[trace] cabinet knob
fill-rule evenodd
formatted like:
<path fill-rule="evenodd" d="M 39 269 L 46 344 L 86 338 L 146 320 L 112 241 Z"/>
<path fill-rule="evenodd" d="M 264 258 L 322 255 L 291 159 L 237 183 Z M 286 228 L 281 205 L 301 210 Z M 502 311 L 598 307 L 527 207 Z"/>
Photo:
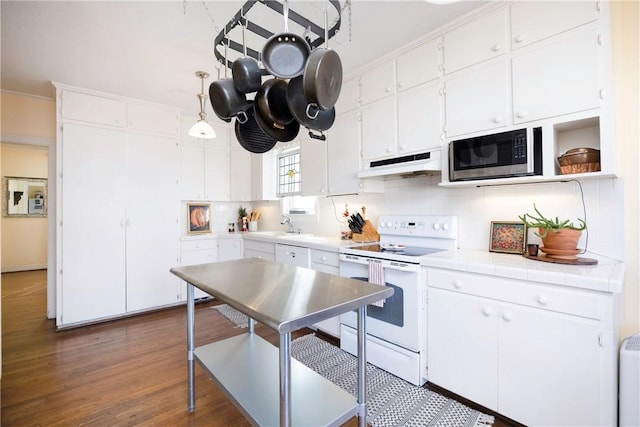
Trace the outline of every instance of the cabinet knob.
<path fill-rule="evenodd" d="M 390 93 L 392 92 L 392 88 L 388 87 L 386 89 L 385 87 L 385 92 Z"/>
<path fill-rule="evenodd" d="M 494 123 L 501 123 L 503 120 L 502 116 L 498 115 L 496 116 L 494 116 L 492 120 L 493 120 Z"/>
<path fill-rule="evenodd" d="M 491 316 L 493 312 L 491 308 L 490 307 L 486 307 L 482 309 L 482 314 L 486 317 L 487 317 Z"/>
<path fill-rule="evenodd" d="M 516 35 L 515 40 L 516 43 L 522 43 L 520 42 L 524 41 L 524 37 L 521 35 Z"/>
<path fill-rule="evenodd" d="M 407 145 L 403 144 L 399 146 L 399 149 L 402 151 L 406 150 L 406 146 Z"/>
<path fill-rule="evenodd" d="M 495 52 L 500 51 L 501 48 L 499 44 L 495 44 L 492 46 L 492 50 Z"/>
<path fill-rule="evenodd" d="M 548 304 L 549 300 L 547 296 L 545 295 L 539 295 L 537 299 L 538 303 L 543 306 L 545 306 Z"/>
<path fill-rule="evenodd" d="M 400 88 L 403 88 L 405 85 L 403 81 L 401 81 L 398 83 L 398 87 Z"/>
<path fill-rule="evenodd" d="M 512 320 L 512 315 L 510 313 L 506 312 L 504 313 L 503 313 L 502 317 L 504 321 L 509 322 Z"/>
<path fill-rule="evenodd" d="M 390 147 L 387 147 L 386 150 L 387 153 L 392 153 L 393 151 L 394 150 Z"/>
<path fill-rule="evenodd" d="M 326 256 L 322 256 L 321 259 L 322 261 L 326 261 L 327 260 Z"/>
<path fill-rule="evenodd" d="M 450 225 L 448 223 L 444 223 L 442 226 L 442 229 L 446 231 L 448 231 L 450 229 Z"/>
<path fill-rule="evenodd" d="M 526 111 L 521 111 L 516 114 L 518 118 L 522 118 L 526 117 L 527 113 Z"/>
<path fill-rule="evenodd" d="M 455 280 L 453 283 L 454 288 L 459 289 L 461 289 L 462 285 L 462 284 L 459 280 Z"/>

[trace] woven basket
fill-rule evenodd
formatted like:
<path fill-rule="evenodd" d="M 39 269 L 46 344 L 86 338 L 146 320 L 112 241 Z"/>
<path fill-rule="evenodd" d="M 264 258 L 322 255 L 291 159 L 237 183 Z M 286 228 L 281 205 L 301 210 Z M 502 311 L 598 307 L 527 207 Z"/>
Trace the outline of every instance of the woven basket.
<path fill-rule="evenodd" d="M 561 174 L 574 174 L 581 173 L 596 172 L 601 170 L 599 161 L 598 162 L 590 163 L 573 164 L 569 165 L 561 166 Z"/>

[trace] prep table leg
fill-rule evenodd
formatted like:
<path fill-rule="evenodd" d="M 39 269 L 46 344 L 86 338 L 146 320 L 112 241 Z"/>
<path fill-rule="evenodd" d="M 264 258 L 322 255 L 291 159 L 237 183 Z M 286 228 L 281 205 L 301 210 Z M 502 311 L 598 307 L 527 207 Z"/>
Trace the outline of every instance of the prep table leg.
<path fill-rule="evenodd" d="M 290 351 L 291 337 L 291 333 L 285 333 L 280 335 L 279 357 L 280 387 L 280 427 L 287 427 L 291 426 L 291 357 Z"/>
<path fill-rule="evenodd" d="M 367 413 L 366 408 L 366 335 L 365 330 L 366 322 L 366 305 L 362 305 L 358 310 L 357 321 L 357 329 L 358 333 L 357 338 L 358 353 L 357 368 L 357 376 L 358 380 L 357 391 L 357 401 L 359 408 L 359 416 L 358 423 L 359 427 L 366 427 L 366 417 Z"/>
<path fill-rule="evenodd" d="M 255 324 L 255 320 L 252 318 L 248 318 L 248 333 L 253 334 L 254 332 Z"/>
<path fill-rule="evenodd" d="M 188 408 L 189 412 L 194 412 L 195 408 L 195 362 L 194 357 L 195 343 L 195 321 L 194 286 L 187 282 L 187 339 L 188 379 Z"/>

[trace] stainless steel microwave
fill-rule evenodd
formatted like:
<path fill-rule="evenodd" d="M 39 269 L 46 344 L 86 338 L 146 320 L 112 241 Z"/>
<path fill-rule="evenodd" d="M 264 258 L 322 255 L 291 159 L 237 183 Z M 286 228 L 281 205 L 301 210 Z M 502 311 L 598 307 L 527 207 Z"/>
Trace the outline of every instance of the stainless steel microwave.
<path fill-rule="evenodd" d="M 451 141 L 449 145 L 449 175 L 450 181 L 460 181 L 538 175 L 542 175 L 542 132 L 541 127 L 521 129 L 470 138 Z"/>

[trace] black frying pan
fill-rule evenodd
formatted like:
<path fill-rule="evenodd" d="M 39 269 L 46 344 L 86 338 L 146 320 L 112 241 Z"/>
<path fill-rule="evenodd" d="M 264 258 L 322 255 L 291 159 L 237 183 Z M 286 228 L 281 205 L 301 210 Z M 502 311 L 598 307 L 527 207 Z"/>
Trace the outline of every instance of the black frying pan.
<path fill-rule="evenodd" d="M 212 107 L 217 116 L 223 119 L 233 117 L 248 109 L 249 105 L 245 94 L 238 91 L 232 78 L 227 78 L 227 68 L 225 62 L 225 78 L 212 82 L 209 88 L 209 96 Z M 225 46 L 225 59 L 227 56 L 227 52 L 228 42 Z"/>
<path fill-rule="evenodd" d="M 339 96 L 341 89 L 343 77 L 343 73 L 341 60 L 337 52 L 328 48 L 328 26 L 327 13 L 325 9 L 325 44 L 326 48 L 317 48 L 312 51 L 306 64 L 303 75 L 303 83 L 305 95 L 309 103 L 315 104 L 321 109 L 326 110 L 332 108 L 335 104 Z"/>
<path fill-rule="evenodd" d="M 246 120 L 243 121 L 239 118 L 236 119 L 235 126 L 235 134 L 241 146 L 245 149 L 253 153 L 261 154 L 270 150 L 276 145 L 277 141 L 266 134 L 262 130 L 258 125 L 255 118 L 255 112 L 254 108 L 251 108 L 246 111 Z"/>
<path fill-rule="evenodd" d="M 264 45 L 262 53 L 262 62 L 266 70 L 274 76 L 287 79 L 299 76 L 304 72 L 306 62 L 310 54 L 310 49 L 309 45 L 304 38 L 293 33 L 288 32 L 288 5 L 287 0 L 285 0 L 283 5 L 284 25 L 284 32 L 271 36 Z"/>
<path fill-rule="evenodd" d="M 262 116 L 259 109 L 254 105 L 255 114 L 255 119 L 260 129 L 268 136 L 278 141 L 285 142 L 293 141 L 299 133 L 300 125 L 297 121 L 293 120 L 288 124 L 282 125 L 275 123 L 268 123 Z"/>
<path fill-rule="evenodd" d="M 245 31 L 247 23 L 245 21 L 245 25 L 242 25 L 243 57 L 237 59 L 233 62 L 232 69 L 232 75 L 235 86 L 237 90 L 245 94 L 257 91 L 260 87 L 262 83 L 262 75 L 258 63 L 252 58 L 247 56 L 247 53 L 245 37 Z"/>
<path fill-rule="evenodd" d="M 275 125 L 286 125 L 292 122 L 294 118 L 287 104 L 287 89 L 288 85 L 285 80 L 273 78 L 266 81 L 262 84 L 255 97 L 255 102 L 261 115 L 267 123 L 271 123 Z"/>
<path fill-rule="evenodd" d="M 309 104 L 305 96 L 303 88 L 303 77 L 299 76 L 289 81 L 287 92 L 287 103 L 292 114 L 296 120 L 303 126 L 310 130 L 309 134 L 312 138 L 325 140 L 325 138 L 323 134 L 317 136 L 310 131 L 317 131 L 321 132 L 330 128 L 333 124 L 335 120 L 335 108 L 331 108 L 326 110 L 322 110 Z"/>

